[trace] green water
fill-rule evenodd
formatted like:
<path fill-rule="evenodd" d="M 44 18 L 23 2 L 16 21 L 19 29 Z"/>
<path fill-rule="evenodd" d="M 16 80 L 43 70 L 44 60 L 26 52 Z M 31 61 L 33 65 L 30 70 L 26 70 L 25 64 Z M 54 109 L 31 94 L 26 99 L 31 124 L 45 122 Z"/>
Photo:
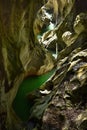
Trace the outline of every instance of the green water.
<path fill-rule="evenodd" d="M 28 94 L 34 90 L 35 90 L 40 87 L 43 83 L 49 79 L 54 72 L 56 70 L 54 69 L 52 70 L 51 71 L 39 76 L 32 76 L 25 79 L 24 80 L 19 87 L 17 94 L 14 100 L 12 105 L 14 110 L 19 117 L 20 118 L 24 121 L 27 121 L 29 117 L 30 111 L 29 111 L 32 104 L 32 101 L 29 102 L 28 98 L 27 97 Z"/>

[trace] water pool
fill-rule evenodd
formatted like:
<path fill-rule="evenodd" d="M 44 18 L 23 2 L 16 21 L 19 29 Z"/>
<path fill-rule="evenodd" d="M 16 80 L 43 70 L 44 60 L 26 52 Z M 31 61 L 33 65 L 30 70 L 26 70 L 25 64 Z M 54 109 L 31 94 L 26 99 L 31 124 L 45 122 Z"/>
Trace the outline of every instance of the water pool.
<path fill-rule="evenodd" d="M 18 91 L 14 100 L 12 106 L 15 112 L 22 121 L 27 121 L 29 118 L 30 111 L 29 111 L 32 104 L 32 101 L 29 102 L 28 97 L 27 99 L 27 94 L 28 96 L 29 92 L 31 92 L 37 89 L 50 78 L 55 71 L 55 69 L 52 69 L 51 71 L 39 76 L 34 76 L 28 77 L 25 79 L 23 81 L 19 87 Z"/>

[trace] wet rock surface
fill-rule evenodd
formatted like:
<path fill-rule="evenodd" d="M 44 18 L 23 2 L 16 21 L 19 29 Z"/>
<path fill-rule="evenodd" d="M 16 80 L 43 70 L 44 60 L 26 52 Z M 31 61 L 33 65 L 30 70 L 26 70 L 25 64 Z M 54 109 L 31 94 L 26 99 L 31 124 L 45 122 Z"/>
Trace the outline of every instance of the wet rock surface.
<path fill-rule="evenodd" d="M 63 17 L 64 9 L 66 6 L 66 2 L 61 4 L 63 13 L 61 12 L 60 7 L 58 7 L 60 12 L 59 21 L 58 25 L 54 26 L 54 29 L 47 31 L 46 29 L 42 39 L 42 43 L 38 42 L 36 39 L 38 32 L 40 33 L 44 25 L 48 26 L 52 22 L 56 20 L 51 21 L 52 17 L 48 17 L 47 13 L 53 14 L 48 10 L 50 10 L 49 4 L 46 5 L 49 9 L 45 8 L 39 12 L 41 16 L 39 20 L 45 15 L 45 19 L 41 22 L 36 20 L 36 30 L 33 30 L 34 26 L 33 25 L 34 21 L 37 16 L 36 15 L 37 11 L 41 8 L 43 4 L 38 0 L 35 4 L 33 1 L 29 1 L 23 2 L 25 1 L 14 2 L 14 5 L 10 0 L 4 4 L 5 1 L 0 1 L 0 28 L 1 26 L 0 35 L 0 87 L 1 85 L 0 91 L 1 101 L 0 108 L 1 106 L 0 115 L 1 124 L 0 125 L 1 129 L 18 130 L 78 130 L 87 130 L 87 21 L 87 15 L 86 11 L 87 7 L 87 2 L 84 0 L 84 7 L 81 0 L 78 0 L 74 2 L 73 6 L 69 8 L 69 14 L 65 15 L 67 17 Z M 55 65 L 56 70 L 52 77 L 42 86 L 38 90 L 33 92 L 33 105 L 30 110 L 31 114 L 28 122 L 22 122 L 13 111 L 12 106 L 13 99 L 14 99 L 20 84 L 25 77 L 29 75 L 39 75 L 51 70 Z M 51 49 L 56 50 L 56 42 L 58 46 L 58 56 L 55 64 L 55 61 L 51 54 L 46 50 Z M 45 49 L 41 44 L 44 42 L 47 44 Z M 37 26 L 40 22 L 40 28 Z M 34 15 L 30 15 L 32 11 Z M 38 6 L 37 3 L 41 3 Z M 53 7 L 51 5 L 51 10 Z M 71 3 L 74 1 L 70 1 Z M 8 3 L 10 4 L 8 7 Z M 29 6 L 27 9 L 27 5 Z"/>
<path fill-rule="evenodd" d="M 38 119 L 36 120 L 41 120 L 40 125 L 40 127 L 37 127 L 37 129 L 42 130 L 46 129 L 47 130 L 86 130 L 87 128 L 87 117 L 86 113 L 87 109 L 87 34 L 85 22 L 81 22 L 83 25 L 83 29 L 80 29 L 79 26 L 80 23 L 76 25 L 78 26 L 77 27 L 73 26 L 73 28 L 75 32 L 70 31 L 75 35 L 69 36 L 71 37 L 66 36 L 66 38 L 64 42 L 70 42 L 61 52 L 60 50 L 57 60 L 57 69 L 55 73 L 48 83 L 47 85 L 47 82 L 44 86 L 44 90 L 48 90 L 50 92 L 47 94 L 40 96 L 42 98 L 42 102 L 38 99 L 33 107 L 31 117 Z M 75 21 L 74 19 L 73 24 L 74 26 L 76 22 L 77 24 L 77 18 L 81 14 L 77 15 Z M 42 106 L 45 106 L 43 111 L 40 111 L 39 112 L 39 108 Z M 58 29 L 61 29 L 65 23 L 59 26 L 61 27 Z M 37 110 L 39 115 L 35 114 L 33 110 L 35 110 L 37 114 Z M 48 87 L 49 89 L 52 84 L 54 86 L 49 90 Z M 84 21 L 84 17 L 82 17 L 81 21 Z M 86 16 L 86 13 L 84 13 L 83 16 Z M 68 31 L 66 28 L 66 32 Z M 70 41 L 71 39 L 71 43 Z M 49 83 L 50 81 L 50 85 Z"/>
<path fill-rule="evenodd" d="M 80 57 L 77 60 L 75 56 L 72 62 L 70 66 L 69 65 L 68 72 L 66 74 L 65 78 L 64 78 L 59 86 L 57 86 L 58 82 L 57 84 L 58 79 L 60 79 L 57 76 L 57 81 L 55 80 L 54 79 L 54 83 L 55 85 L 55 81 L 56 81 L 56 94 L 53 96 L 52 100 L 49 104 L 49 106 L 45 111 L 43 118 L 43 130 L 46 126 L 47 128 L 47 130 L 50 129 L 54 129 L 55 127 L 55 130 L 59 129 L 59 130 L 63 129 L 63 130 L 67 129 L 80 130 L 78 129 L 86 130 L 87 126 L 85 125 L 81 127 L 81 124 L 79 123 L 86 124 L 82 122 L 84 122 L 85 119 L 85 123 L 87 120 L 84 114 L 86 110 L 87 108 L 87 73 L 86 67 L 87 63 L 86 62 L 86 58 L 85 61 Z M 75 54 L 77 54 L 79 55 L 82 52 L 79 52 Z M 87 49 L 85 50 L 83 50 L 83 52 L 86 51 L 87 54 Z M 60 116 L 61 118 L 58 118 L 59 114 Z M 83 73 L 83 69 L 84 67 L 84 71 Z M 60 71 L 62 71 L 61 68 Z M 61 115 L 63 116 L 62 118 Z M 60 125 L 57 124 L 59 123 Z M 64 76 L 63 74 L 62 76 Z M 72 53 L 71 54 L 72 56 Z M 64 63 L 63 64 L 64 66 Z M 83 116 L 84 115 L 84 118 Z"/>

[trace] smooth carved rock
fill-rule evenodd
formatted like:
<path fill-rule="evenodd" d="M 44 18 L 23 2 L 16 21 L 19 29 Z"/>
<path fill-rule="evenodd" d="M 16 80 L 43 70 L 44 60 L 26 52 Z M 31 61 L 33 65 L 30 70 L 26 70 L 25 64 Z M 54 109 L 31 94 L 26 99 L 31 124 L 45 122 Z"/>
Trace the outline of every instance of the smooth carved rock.
<path fill-rule="evenodd" d="M 81 14 L 77 15 L 75 20 L 74 23 L 73 27 L 75 31 L 78 35 L 82 32 L 85 31 L 87 31 L 86 27 L 87 29 L 87 13 L 79 13 Z"/>

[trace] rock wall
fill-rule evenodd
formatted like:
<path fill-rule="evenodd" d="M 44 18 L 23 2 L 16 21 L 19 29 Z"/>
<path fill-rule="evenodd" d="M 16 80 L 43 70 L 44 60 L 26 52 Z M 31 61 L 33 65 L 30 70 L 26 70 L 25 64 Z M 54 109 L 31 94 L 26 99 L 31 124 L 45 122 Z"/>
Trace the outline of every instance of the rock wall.
<path fill-rule="evenodd" d="M 1 100 L 0 109 L 0 121 L 1 119 L 0 125 L 0 129 L 6 129 L 10 130 L 15 129 L 20 129 L 20 123 L 16 122 L 15 123 L 16 117 L 16 116 L 12 109 L 11 105 L 14 98 L 17 92 L 19 85 L 26 76 L 33 75 L 39 75 L 44 73 L 50 70 L 54 67 L 54 60 L 51 55 L 46 52 L 44 48 L 43 48 L 35 42 L 35 37 L 33 31 L 33 23 L 36 17 L 37 12 L 41 7 L 44 3 L 45 1 L 36 0 L 35 2 L 31 0 L 30 1 L 26 0 L 27 1 L 21 0 L 17 1 L 13 0 L 14 1 L 9 0 L 5 1 L 6 0 L 1 0 L 0 3 L 0 78 L 0 94 Z M 43 67 L 42 68 L 42 69 L 39 68 Z"/>
<path fill-rule="evenodd" d="M 26 76 L 33 75 L 39 75 L 44 73 L 52 69 L 55 65 L 55 61 L 51 54 L 44 48 L 40 45 L 36 39 L 36 35 L 33 30 L 34 21 L 37 17 L 37 11 L 42 7 L 43 3 L 47 2 L 47 1 L 36 0 L 35 2 L 32 0 L 28 1 L 20 0 L 12 0 L 14 1 L 8 0 L 1 0 L 0 3 L 0 98 L 0 129 L 12 130 L 21 130 L 23 129 L 28 130 L 32 124 L 32 126 L 39 130 L 42 129 L 50 130 L 53 129 L 57 130 L 58 129 L 63 130 L 67 129 L 71 130 L 73 127 L 73 130 L 83 130 L 87 128 L 87 119 L 86 115 L 87 101 L 87 95 L 86 91 L 87 81 L 86 71 L 87 65 L 86 66 L 87 58 L 87 40 L 86 19 L 87 13 L 86 15 L 87 2 L 84 0 L 84 7 L 81 0 L 74 1 L 73 6 L 68 6 L 66 5 L 67 1 L 60 0 L 61 6 L 55 8 L 55 4 L 52 5 L 53 1 L 49 0 L 45 5 L 48 7 L 50 1 L 53 9 L 54 9 L 53 15 L 55 14 L 55 10 L 59 10 L 57 13 L 59 19 L 59 23 L 53 31 L 57 37 L 56 43 L 57 42 L 59 49 L 59 55 L 56 61 L 57 70 L 50 81 L 49 81 L 44 85 L 48 92 L 44 94 L 39 89 L 35 96 L 39 94 L 39 96 L 34 105 L 31 109 L 31 114 L 29 118 L 29 122 L 26 123 L 26 126 L 23 121 L 22 123 L 14 112 L 12 108 L 12 102 L 17 92 L 19 86 L 22 81 Z M 69 7 L 69 14 L 64 14 L 64 10 L 65 6 Z M 67 31 L 71 32 L 72 35 L 64 37 Z M 78 24 L 78 15 L 80 22 Z M 54 21 L 58 20 L 56 16 Z M 71 116 L 68 116 L 70 112 Z M 81 28 L 78 27 L 81 25 Z M 55 2 L 58 3 L 58 1 Z"/>
<path fill-rule="evenodd" d="M 35 102 L 31 109 L 31 114 L 30 119 L 28 123 L 28 125 L 31 123 L 33 127 L 32 129 L 45 130 L 86 130 L 87 128 L 87 77 L 87 26 L 87 12 L 83 9 L 87 9 L 86 1 L 84 1 L 84 7 L 86 8 L 83 8 L 83 3 L 81 7 L 82 0 L 77 1 L 76 0 L 71 11 L 69 15 L 62 21 L 60 25 L 56 28 L 57 40 L 58 45 L 59 45 L 62 46 L 60 50 L 58 56 L 56 63 L 57 67 L 56 66 L 57 69 L 55 73 L 49 80 L 46 84 L 43 85 L 37 93 L 40 96 L 36 96 L 36 94 L 34 91 L 35 98 L 34 102 Z M 76 7 L 77 3 L 78 3 L 79 8 L 79 12 Z M 66 44 L 63 46 L 62 45 Z"/>

